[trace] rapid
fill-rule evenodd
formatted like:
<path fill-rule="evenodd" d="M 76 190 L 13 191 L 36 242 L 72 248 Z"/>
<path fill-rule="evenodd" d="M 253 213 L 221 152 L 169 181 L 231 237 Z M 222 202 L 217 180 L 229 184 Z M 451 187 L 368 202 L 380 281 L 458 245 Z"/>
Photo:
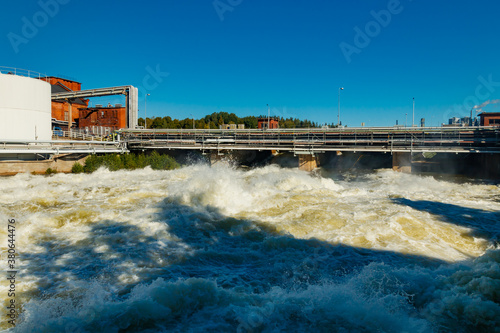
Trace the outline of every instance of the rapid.
<path fill-rule="evenodd" d="M 312 173 L 272 166 L 244 170 L 222 164 L 212 167 L 200 164 L 171 171 L 138 170 L 110 172 L 103 168 L 92 174 L 57 174 L 49 177 L 26 174 L 0 178 L 1 264 L 7 266 L 7 221 L 15 218 L 17 259 L 16 301 L 20 312 L 15 329 L 2 317 L 1 329 L 22 332 L 275 332 L 282 331 L 361 332 L 500 332 L 500 186 L 491 184 L 453 181 L 383 170 L 362 174 L 340 176 L 326 172 Z M 3 276 L 0 282 L 4 313 L 8 302 L 7 291 L 9 283 Z"/>

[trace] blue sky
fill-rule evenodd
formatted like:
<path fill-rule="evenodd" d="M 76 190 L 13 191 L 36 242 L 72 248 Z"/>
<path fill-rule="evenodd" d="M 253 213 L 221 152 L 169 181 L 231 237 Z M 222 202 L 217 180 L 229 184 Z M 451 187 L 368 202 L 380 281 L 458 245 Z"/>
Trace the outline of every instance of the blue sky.
<path fill-rule="evenodd" d="M 28 0 L 2 3 L 0 46 L 0 65 L 34 70 L 55 76 L 62 75 L 82 82 L 84 89 L 130 84 L 140 87 L 140 116 L 144 116 L 144 94 L 148 93 L 147 116 L 198 117 L 218 111 L 234 112 L 239 116 L 266 114 L 269 103 L 272 115 L 305 118 L 322 123 L 337 122 L 338 88 L 342 86 L 340 116 L 343 124 L 350 126 L 379 126 L 401 124 L 412 122 L 412 98 L 415 97 L 415 124 L 425 117 L 427 125 L 437 126 L 453 116 L 467 116 L 473 105 L 500 98 L 500 28 L 498 18 L 500 2 L 491 0 L 442 2 L 426 0 L 375 1 L 221 0 L 108 1 L 102 0 Z M 121 97 L 93 100 L 93 103 L 122 103 Z M 500 111 L 500 104 L 489 104 L 482 111 Z"/>

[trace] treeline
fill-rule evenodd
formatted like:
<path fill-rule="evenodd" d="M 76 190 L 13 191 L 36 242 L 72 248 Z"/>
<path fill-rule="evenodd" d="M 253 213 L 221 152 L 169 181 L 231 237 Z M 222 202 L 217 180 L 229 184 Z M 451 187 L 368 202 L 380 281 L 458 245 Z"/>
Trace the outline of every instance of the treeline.
<path fill-rule="evenodd" d="M 244 124 L 246 129 L 256 129 L 258 126 L 257 118 L 267 118 L 267 116 L 254 117 L 256 116 L 238 117 L 234 113 L 220 112 L 215 112 L 210 115 L 206 115 L 204 118 L 198 119 L 194 119 L 194 127 L 197 129 L 218 129 L 221 124 Z M 181 120 L 177 119 L 173 119 L 169 116 L 163 117 L 147 118 L 147 128 L 170 129 L 189 129 L 193 128 L 193 118 L 188 118 Z M 280 128 L 314 128 L 321 127 L 321 124 L 307 120 L 301 120 L 297 118 L 287 118 L 279 117 L 279 124 Z M 138 126 L 144 126 L 144 118 L 138 118 Z"/>

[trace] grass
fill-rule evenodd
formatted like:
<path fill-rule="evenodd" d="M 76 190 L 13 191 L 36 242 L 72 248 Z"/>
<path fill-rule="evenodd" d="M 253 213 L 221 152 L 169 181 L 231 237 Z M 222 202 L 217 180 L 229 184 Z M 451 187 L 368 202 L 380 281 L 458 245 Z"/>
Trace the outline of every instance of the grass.
<path fill-rule="evenodd" d="M 124 169 L 128 170 L 141 169 L 147 166 L 151 166 L 152 169 L 157 170 L 172 170 L 180 167 L 180 166 L 175 159 L 167 155 L 160 155 L 158 152 L 154 151 L 150 155 L 138 154 L 108 154 L 100 156 L 96 155 L 92 155 L 86 159 L 84 166 L 77 162 L 73 165 L 72 170 L 73 173 L 81 173 L 79 172 L 91 173 L 102 167 L 104 167 L 111 171 L 114 171 Z"/>

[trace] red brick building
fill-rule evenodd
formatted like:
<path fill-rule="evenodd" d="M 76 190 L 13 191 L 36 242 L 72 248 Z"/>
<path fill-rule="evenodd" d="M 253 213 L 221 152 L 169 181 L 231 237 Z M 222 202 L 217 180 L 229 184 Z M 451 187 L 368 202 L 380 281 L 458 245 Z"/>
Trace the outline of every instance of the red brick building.
<path fill-rule="evenodd" d="M 114 106 L 108 105 L 107 107 L 103 107 L 98 105 L 96 107 L 92 107 L 79 110 L 78 128 L 84 128 L 93 131 L 92 129 L 95 127 L 105 127 L 112 131 L 128 127 L 126 126 L 126 108 L 119 104 L 117 104 Z"/>
<path fill-rule="evenodd" d="M 71 104 L 71 115 L 73 127 L 79 117 L 79 108 L 88 108 L 88 100 L 79 98 L 75 98 L 68 101 L 52 101 L 52 114 L 53 122 L 61 125 L 67 128 L 67 123 L 69 119 L 70 109 L 70 102 Z M 43 79 L 51 84 L 51 93 L 70 91 L 77 91 L 81 90 L 81 83 L 72 80 L 55 77 L 48 77 Z"/>
<path fill-rule="evenodd" d="M 269 122 L 269 129 L 275 129 L 279 128 L 279 119 L 277 118 L 269 118 L 269 121 L 268 120 L 268 118 L 258 118 L 258 129 L 266 129 L 268 128 L 268 124 Z"/>
<path fill-rule="evenodd" d="M 484 112 L 480 114 L 479 113 L 480 121 L 480 125 L 483 126 L 500 126 L 500 112 L 490 112 L 486 113 Z"/>
<path fill-rule="evenodd" d="M 67 101 L 52 101 L 52 119 L 53 127 L 60 127 L 64 130 L 68 130 L 68 121 L 71 113 L 71 121 L 73 128 L 77 127 L 81 129 L 85 129 L 88 133 L 99 134 L 108 133 L 114 130 L 122 129 L 127 127 L 126 117 L 126 108 L 117 103 L 115 106 L 108 105 L 106 108 L 99 105 L 89 108 L 89 99 L 74 98 Z M 77 91 L 81 90 L 81 83 L 73 80 L 56 77 L 48 77 L 43 80 L 51 83 L 51 93 L 71 91 Z M 71 112 L 70 111 L 70 103 L 71 105 Z"/>

